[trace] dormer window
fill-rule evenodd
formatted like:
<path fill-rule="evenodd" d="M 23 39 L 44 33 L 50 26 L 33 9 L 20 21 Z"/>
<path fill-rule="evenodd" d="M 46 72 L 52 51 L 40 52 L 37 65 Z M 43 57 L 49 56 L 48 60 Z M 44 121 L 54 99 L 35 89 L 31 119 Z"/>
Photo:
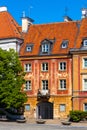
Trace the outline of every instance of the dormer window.
<path fill-rule="evenodd" d="M 63 40 L 61 47 L 62 48 L 67 48 L 68 46 L 68 40 Z"/>
<path fill-rule="evenodd" d="M 33 46 L 33 44 L 27 44 L 26 47 L 26 51 L 28 52 L 32 52 Z"/>
<path fill-rule="evenodd" d="M 42 47 L 42 52 L 45 53 L 49 52 L 49 44 L 43 44 Z"/>
<path fill-rule="evenodd" d="M 41 41 L 40 50 L 40 55 L 47 55 L 51 54 L 51 53 L 53 46 L 54 42 L 55 44 L 55 39 L 45 39 Z"/>
<path fill-rule="evenodd" d="M 31 52 L 32 48 L 31 50 L 31 46 L 27 46 L 26 49 L 27 52 Z"/>
<path fill-rule="evenodd" d="M 86 47 L 87 47 L 87 40 L 84 40 L 83 42 L 83 46 Z"/>

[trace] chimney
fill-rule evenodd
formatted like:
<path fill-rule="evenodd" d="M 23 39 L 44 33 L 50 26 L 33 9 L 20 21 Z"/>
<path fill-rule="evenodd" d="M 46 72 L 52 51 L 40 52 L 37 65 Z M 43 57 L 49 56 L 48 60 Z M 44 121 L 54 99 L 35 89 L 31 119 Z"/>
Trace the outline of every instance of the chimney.
<path fill-rule="evenodd" d="M 0 12 L 4 12 L 7 11 L 7 7 L 3 6 L 1 7 L 0 8 Z"/>
<path fill-rule="evenodd" d="M 81 17 L 82 19 L 87 17 L 87 8 L 82 8 L 82 16 Z"/>
<path fill-rule="evenodd" d="M 22 31 L 23 33 L 27 33 L 29 27 L 34 21 L 34 20 L 30 18 L 25 16 L 25 12 L 23 12 L 22 23 Z"/>

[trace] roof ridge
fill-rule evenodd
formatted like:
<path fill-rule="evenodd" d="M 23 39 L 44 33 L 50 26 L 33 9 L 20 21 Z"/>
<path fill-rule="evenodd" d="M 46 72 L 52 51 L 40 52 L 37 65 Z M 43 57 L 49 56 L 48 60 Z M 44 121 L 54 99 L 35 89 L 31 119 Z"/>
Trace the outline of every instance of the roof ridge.
<path fill-rule="evenodd" d="M 63 22 L 65 21 L 61 22 L 57 22 L 49 23 L 38 24 L 34 24 L 31 26 L 38 25 L 36 26 L 43 25 L 47 25 L 58 24 L 71 23 L 81 22 L 79 21 L 81 20 L 75 20 L 77 21 L 73 21 Z"/>

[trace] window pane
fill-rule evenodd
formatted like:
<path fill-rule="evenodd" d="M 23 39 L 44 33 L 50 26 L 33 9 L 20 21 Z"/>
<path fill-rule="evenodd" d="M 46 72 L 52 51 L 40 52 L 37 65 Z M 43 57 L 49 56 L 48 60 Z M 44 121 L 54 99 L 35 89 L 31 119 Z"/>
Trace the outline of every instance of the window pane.
<path fill-rule="evenodd" d="M 42 89 L 44 90 L 48 90 L 48 80 L 43 80 L 42 83 Z"/>
<path fill-rule="evenodd" d="M 60 104 L 60 112 L 65 112 L 66 107 L 65 104 Z"/>
<path fill-rule="evenodd" d="M 26 81 L 25 88 L 25 90 L 31 90 L 31 81 Z"/>
<path fill-rule="evenodd" d="M 84 58 L 83 65 L 83 67 L 87 68 L 87 58 Z"/>
<path fill-rule="evenodd" d="M 43 46 L 42 44 L 42 52 L 48 52 L 49 50 L 49 45 L 48 44 L 44 44 Z"/>
<path fill-rule="evenodd" d="M 62 48 L 67 48 L 68 46 L 68 42 L 70 41 L 66 40 L 63 40 L 62 44 Z"/>
<path fill-rule="evenodd" d="M 59 69 L 63 71 L 64 70 L 66 70 L 66 62 L 60 62 L 59 67 Z"/>
<path fill-rule="evenodd" d="M 62 90 L 66 89 L 66 80 L 60 80 L 60 89 L 64 89 Z"/>
<path fill-rule="evenodd" d="M 85 103 L 84 106 L 84 111 L 87 111 L 87 103 Z"/>
<path fill-rule="evenodd" d="M 26 51 L 31 52 L 31 47 L 27 46 L 26 49 Z"/>
<path fill-rule="evenodd" d="M 25 111 L 29 111 L 30 109 L 30 104 L 25 104 Z"/>
<path fill-rule="evenodd" d="M 48 71 L 48 63 L 42 63 L 42 71 Z"/>
<path fill-rule="evenodd" d="M 84 90 L 87 90 L 87 79 L 84 79 L 83 82 L 84 82 L 83 85 Z"/>
<path fill-rule="evenodd" d="M 27 72 L 31 71 L 31 64 L 25 64 L 25 71 Z"/>
<path fill-rule="evenodd" d="M 87 46 L 87 40 L 84 40 L 83 44 L 85 45 L 83 46 Z"/>

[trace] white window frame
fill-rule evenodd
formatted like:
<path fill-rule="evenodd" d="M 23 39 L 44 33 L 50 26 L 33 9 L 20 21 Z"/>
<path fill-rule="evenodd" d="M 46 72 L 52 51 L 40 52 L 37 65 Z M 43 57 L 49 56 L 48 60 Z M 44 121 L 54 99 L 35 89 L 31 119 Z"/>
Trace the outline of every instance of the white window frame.
<path fill-rule="evenodd" d="M 84 60 L 87 60 L 87 57 L 86 57 L 84 58 L 83 59 L 83 68 L 87 68 L 87 61 Z M 86 64 L 85 65 L 85 63 L 86 63 Z"/>
<path fill-rule="evenodd" d="M 32 67 L 31 63 L 28 63 L 24 65 L 24 71 L 27 72 L 31 72 L 32 71 Z"/>
<path fill-rule="evenodd" d="M 87 103 L 84 103 L 83 106 L 83 110 L 86 111 L 87 111 Z"/>
<path fill-rule="evenodd" d="M 59 111 L 61 112 L 65 112 L 66 110 L 66 104 L 60 104 L 59 107 Z"/>
<path fill-rule="evenodd" d="M 41 71 L 48 71 L 48 63 L 44 62 L 46 63 L 42 63 L 41 66 Z"/>
<path fill-rule="evenodd" d="M 66 90 L 66 79 L 60 79 L 59 82 L 59 89 L 62 90 Z"/>
<path fill-rule="evenodd" d="M 87 78 L 84 78 L 83 81 L 83 91 L 87 91 L 87 82 Z M 86 82 L 84 82 L 85 80 Z"/>
<path fill-rule="evenodd" d="M 42 90 L 48 90 L 48 80 L 42 80 Z"/>
<path fill-rule="evenodd" d="M 49 44 L 43 44 L 42 47 L 42 52 L 45 53 L 49 52 Z"/>
<path fill-rule="evenodd" d="M 32 85 L 31 80 L 27 80 L 25 84 L 25 88 L 24 89 L 25 91 L 32 90 Z"/>
<path fill-rule="evenodd" d="M 66 62 L 60 62 L 59 65 L 59 70 L 61 71 L 65 71 L 66 69 Z"/>

